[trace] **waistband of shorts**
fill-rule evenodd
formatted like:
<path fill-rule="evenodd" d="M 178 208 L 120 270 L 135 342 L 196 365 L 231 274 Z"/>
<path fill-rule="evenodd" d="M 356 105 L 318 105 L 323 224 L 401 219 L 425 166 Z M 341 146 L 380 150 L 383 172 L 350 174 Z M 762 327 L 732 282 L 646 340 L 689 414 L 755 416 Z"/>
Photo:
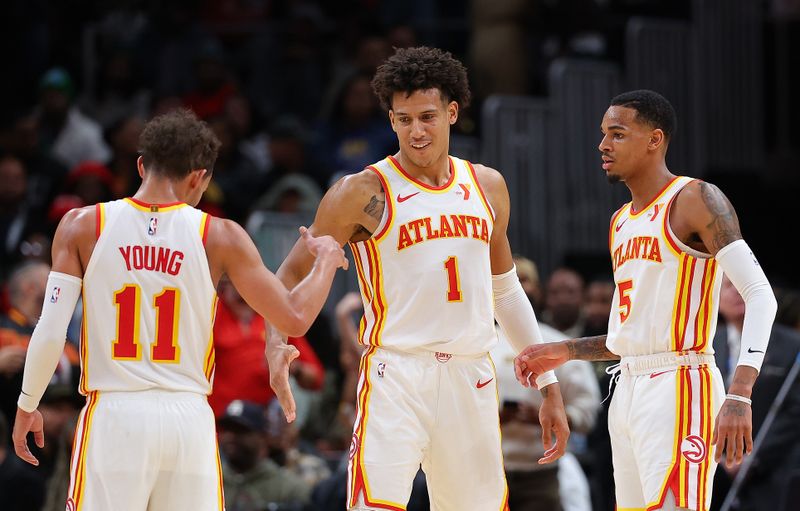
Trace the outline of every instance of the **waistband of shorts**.
<path fill-rule="evenodd" d="M 151 400 L 191 401 L 195 400 L 207 402 L 207 395 L 196 392 L 159 389 L 158 388 L 130 391 L 95 391 L 99 397 L 105 401 L 134 401 L 146 399 Z"/>
<path fill-rule="evenodd" d="M 488 352 L 484 352 L 473 354 L 454 354 L 450 353 L 426 350 L 401 350 L 393 348 L 381 347 L 377 348 L 378 353 L 383 352 L 396 355 L 412 357 L 422 360 L 434 360 L 441 363 L 454 362 L 464 362 L 480 360 L 488 356 Z"/>
<path fill-rule="evenodd" d="M 713 355 L 690 352 L 666 352 L 657 354 L 634 356 L 625 356 L 621 358 L 619 367 L 622 374 L 629 376 L 636 376 L 650 373 L 660 370 L 670 370 L 685 367 L 695 368 L 705 366 L 715 367 L 716 363 Z"/>

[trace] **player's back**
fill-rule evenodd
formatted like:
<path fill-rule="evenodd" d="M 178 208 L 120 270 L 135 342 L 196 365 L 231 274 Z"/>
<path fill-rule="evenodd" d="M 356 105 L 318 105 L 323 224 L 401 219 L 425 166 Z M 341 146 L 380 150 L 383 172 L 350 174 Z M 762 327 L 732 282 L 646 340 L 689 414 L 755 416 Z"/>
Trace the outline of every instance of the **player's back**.
<path fill-rule="evenodd" d="M 83 284 L 83 322 L 81 334 L 82 393 L 93 391 L 131 391 L 159 389 L 209 393 L 213 361 L 212 327 L 216 302 L 216 292 L 211 277 L 204 244 L 209 219 L 208 215 L 183 203 L 153 206 L 130 198 L 96 205 L 97 242 L 86 269 Z"/>

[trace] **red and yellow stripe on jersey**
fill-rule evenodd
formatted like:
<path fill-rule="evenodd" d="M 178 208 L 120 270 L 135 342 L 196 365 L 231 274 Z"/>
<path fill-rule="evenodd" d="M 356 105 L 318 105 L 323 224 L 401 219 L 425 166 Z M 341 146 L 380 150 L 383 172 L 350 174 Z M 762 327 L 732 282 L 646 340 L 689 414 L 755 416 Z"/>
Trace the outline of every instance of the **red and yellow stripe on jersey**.
<path fill-rule="evenodd" d="M 383 288 L 384 283 L 381 268 L 380 253 L 373 238 L 365 241 L 350 244 L 354 257 L 359 282 L 365 304 L 364 315 L 359 325 L 359 342 L 364 345 L 381 346 L 381 333 L 385 323 L 388 305 Z"/>
<path fill-rule="evenodd" d="M 377 350 L 377 346 L 369 346 L 366 350 L 361 359 L 359 371 L 358 400 L 358 413 L 350 453 L 350 461 L 348 469 L 348 500 L 349 506 L 356 506 L 361 495 L 365 505 L 370 507 L 394 511 L 404 511 L 407 507 L 403 504 L 377 499 L 373 497 L 364 465 L 364 451 L 363 447 L 369 418 L 369 408 L 371 385 L 369 376 L 371 371 L 371 359 Z"/>
<path fill-rule="evenodd" d="M 87 403 L 80 415 L 78 420 L 78 424 L 73 442 L 70 485 L 68 492 L 68 510 L 70 502 L 73 506 L 73 511 L 80 511 L 82 508 L 86 476 L 86 454 L 93 420 L 98 401 L 99 396 L 97 392 L 90 392 L 87 397 Z"/>
<path fill-rule="evenodd" d="M 710 369 L 706 365 L 698 368 L 682 367 L 678 369 L 676 380 L 676 417 L 672 461 L 664 481 L 657 501 L 648 504 L 647 511 L 660 510 L 670 491 L 676 500 L 676 506 L 701 511 L 707 511 L 707 504 L 709 500 L 710 467 L 713 455 L 711 444 L 714 415 L 712 405 L 712 380 Z"/>

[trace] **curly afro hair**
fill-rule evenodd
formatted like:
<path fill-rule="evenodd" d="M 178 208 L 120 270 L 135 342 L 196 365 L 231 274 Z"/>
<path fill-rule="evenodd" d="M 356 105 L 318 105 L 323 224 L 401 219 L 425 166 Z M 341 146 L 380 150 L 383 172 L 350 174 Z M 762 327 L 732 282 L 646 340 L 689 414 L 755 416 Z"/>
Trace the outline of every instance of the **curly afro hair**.
<path fill-rule="evenodd" d="M 462 109 L 468 106 L 471 98 L 466 69 L 462 63 L 456 59 L 448 52 L 436 48 L 424 47 L 396 49 L 395 54 L 379 67 L 372 81 L 372 87 L 382 106 L 387 111 L 392 109 L 392 97 L 397 92 L 404 92 L 407 97 L 417 90 L 439 89 L 445 102 L 456 101 Z"/>
<path fill-rule="evenodd" d="M 139 151 L 143 159 L 143 165 L 148 171 L 155 172 L 179 181 L 193 170 L 206 169 L 211 172 L 218 155 L 218 151 L 221 143 L 209 126 L 192 112 L 185 109 L 178 109 L 156 117 L 147 122 L 139 138 Z"/>

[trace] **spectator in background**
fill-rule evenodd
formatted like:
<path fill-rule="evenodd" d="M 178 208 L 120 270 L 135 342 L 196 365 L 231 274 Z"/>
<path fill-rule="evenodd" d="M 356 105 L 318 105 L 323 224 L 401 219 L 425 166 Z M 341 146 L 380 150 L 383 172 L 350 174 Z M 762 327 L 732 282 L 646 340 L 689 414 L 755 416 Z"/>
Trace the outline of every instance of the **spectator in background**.
<path fill-rule="evenodd" d="M 21 160 L 9 154 L 0 155 L 0 210 L 0 279 L 7 276 L 7 272 L 20 258 L 20 245 L 27 235 L 34 229 L 36 221 L 27 199 L 28 183 L 28 173 Z"/>
<path fill-rule="evenodd" d="M 121 118 L 110 125 L 105 132 L 105 137 L 112 150 L 112 157 L 107 166 L 113 175 L 112 194 L 114 198 L 121 198 L 133 196 L 141 182 L 137 167 L 138 149 L 138 140 L 144 126 L 143 118 L 136 115 L 130 115 Z"/>
<path fill-rule="evenodd" d="M 325 119 L 317 126 L 315 136 L 315 160 L 320 162 L 327 168 L 328 177 L 338 173 L 347 173 L 359 171 L 376 161 L 397 151 L 397 140 L 391 128 L 386 122 L 370 84 L 371 76 L 364 73 L 354 73 L 343 82 Z"/>
<path fill-rule="evenodd" d="M 584 328 L 583 308 L 584 292 L 584 281 L 580 274 L 569 268 L 564 267 L 554 270 L 547 282 L 545 300 L 545 308 L 542 315 L 543 321 L 571 338 L 579 337 Z"/>
<path fill-rule="evenodd" d="M 110 170 L 105 165 L 98 162 L 90 161 L 84 161 L 72 168 L 69 173 L 64 187 L 67 193 L 78 197 L 84 205 L 108 201 L 112 199 L 112 189 L 114 185 L 114 177 Z"/>
<path fill-rule="evenodd" d="M 280 467 L 268 458 L 267 441 L 265 435 L 266 423 L 264 407 L 252 402 L 237 400 L 228 405 L 223 416 L 218 420 L 219 434 L 219 446 L 222 457 L 223 479 L 226 510 L 231 511 L 264 511 L 272 505 L 283 505 L 285 510 L 300 511 L 302 506 L 309 501 L 310 489 L 302 480 L 285 469 Z"/>
<path fill-rule="evenodd" d="M 45 482 L 42 474 L 16 456 L 9 448 L 9 444 L 7 440 L 10 436 L 8 423 L 4 416 L 0 413 L 0 466 L 0 496 L 3 511 L 39 511 L 44 501 Z"/>
<path fill-rule="evenodd" d="M 265 320 L 246 303 L 229 281 L 221 280 L 218 287 L 219 299 L 214 326 L 214 340 L 216 367 L 213 390 L 208 399 L 216 417 L 220 417 L 233 400 L 246 400 L 265 407 L 274 396 L 270 387 L 270 376 L 265 356 Z M 324 370 L 314 351 L 304 337 L 290 337 L 289 342 L 299 350 L 300 356 L 290 365 L 290 372 L 300 386 L 307 389 L 317 390 L 321 387 L 324 376 Z"/>
<path fill-rule="evenodd" d="M 605 277 L 598 277 L 591 280 L 586 287 L 583 312 L 584 327 L 581 336 L 593 336 L 606 334 L 608 330 L 608 322 L 609 314 L 611 310 L 615 286 L 614 282 L 610 279 Z"/>
<path fill-rule="evenodd" d="M 566 468 L 560 459 L 558 465 L 539 465 L 538 460 L 544 455 L 544 449 L 538 441 L 542 434 L 538 413 L 543 398 L 537 390 L 519 385 L 514 374 L 514 351 L 502 331 L 498 328 L 500 340 L 490 354 L 495 364 L 501 406 L 500 411 L 503 457 L 509 489 L 509 508 L 530 511 L 556 511 L 574 509 L 589 511 L 591 507 L 587 479 L 576 462 L 570 469 L 577 466 L 577 472 L 572 472 L 566 477 L 559 477 Z M 556 370 L 571 431 L 571 442 L 592 430 L 600 405 L 600 394 L 590 363 L 582 361 L 572 361 Z M 527 281 L 522 289 L 531 290 L 539 287 L 535 262 L 518 256 L 514 258 L 520 282 Z M 566 339 L 562 333 L 546 325 L 540 324 L 543 340 L 549 342 Z M 574 498 L 579 494 L 583 495 L 582 503 L 567 507 L 564 497 Z"/>
<path fill-rule="evenodd" d="M 0 410 L 9 421 L 15 418 L 27 347 L 34 328 L 40 316 L 45 295 L 45 289 L 50 269 L 48 264 L 33 261 L 22 264 L 13 271 L 8 282 L 9 311 L 0 316 Z M 55 381 L 71 385 L 77 372 L 78 354 L 74 346 L 67 344 L 56 371 Z"/>
<path fill-rule="evenodd" d="M 194 79 L 193 88 L 183 96 L 184 106 L 192 110 L 202 119 L 207 120 L 224 114 L 226 102 L 237 93 L 237 88 L 232 75 L 226 64 L 226 56 L 223 48 L 218 42 L 212 39 L 204 40 L 196 49 L 193 61 L 193 75 Z"/>
<path fill-rule="evenodd" d="M 758 445 L 744 484 L 738 493 L 738 504 L 734 509 L 742 511 L 768 509 L 773 510 L 788 509 L 786 499 L 789 488 L 789 478 L 800 469 L 800 382 L 799 377 L 794 382 L 778 414 L 762 444 Z M 765 358 L 752 392 L 753 438 L 757 436 L 769 410 L 800 350 L 800 332 L 775 322 L 773 325 Z M 737 363 L 745 314 L 745 302 L 726 275 L 722 282 L 719 303 L 719 311 L 725 323 L 717 328 L 713 343 L 716 361 L 726 385 L 730 382 Z M 721 470 L 716 470 L 711 509 L 716 511 L 722 505 L 733 480 L 742 466 L 720 464 Z"/>
<path fill-rule="evenodd" d="M 544 303 L 544 298 L 537 266 L 531 260 L 515 254 L 514 260 L 517 270 L 517 274 L 524 291 L 530 302 L 537 316 L 541 316 Z"/>
<path fill-rule="evenodd" d="M 37 110 L 39 141 L 59 162 L 68 168 L 72 168 L 81 162 L 87 160 L 93 160 L 105 163 L 111 158 L 111 151 L 103 140 L 101 127 L 98 123 L 85 115 L 73 103 L 73 83 L 68 73 L 63 68 L 52 68 L 43 75 L 39 83 L 40 95 L 39 106 Z"/>

